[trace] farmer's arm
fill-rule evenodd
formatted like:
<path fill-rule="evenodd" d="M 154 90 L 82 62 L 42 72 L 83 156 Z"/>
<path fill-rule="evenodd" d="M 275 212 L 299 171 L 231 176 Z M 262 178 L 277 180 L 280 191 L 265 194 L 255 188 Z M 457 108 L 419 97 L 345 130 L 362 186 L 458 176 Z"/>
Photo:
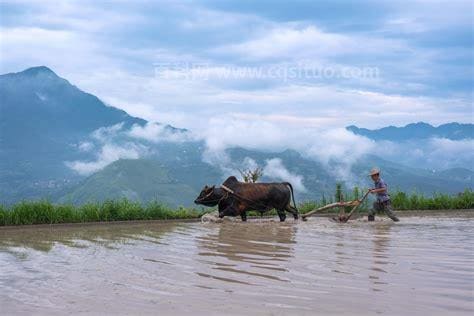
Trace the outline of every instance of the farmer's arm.
<path fill-rule="evenodd" d="M 383 180 L 380 180 L 377 184 L 375 188 L 374 188 L 369 191 L 373 194 L 381 193 L 385 193 L 387 190 L 387 186 Z"/>
<path fill-rule="evenodd" d="M 370 189 L 370 192 L 373 193 L 379 193 L 386 192 L 387 190 L 387 188 L 385 187 L 381 187 L 383 188 L 376 188 Z"/>

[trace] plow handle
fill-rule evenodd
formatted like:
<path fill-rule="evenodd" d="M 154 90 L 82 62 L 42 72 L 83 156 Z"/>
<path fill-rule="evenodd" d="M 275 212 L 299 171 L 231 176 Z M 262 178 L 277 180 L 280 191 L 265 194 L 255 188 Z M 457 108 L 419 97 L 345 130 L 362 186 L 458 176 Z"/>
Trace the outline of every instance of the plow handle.
<path fill-rule="evenodd" d="M 336 207 L 338 207 L 342 204 L 339 202 L 334 203 L 328 204 L 319 208 L 313 210 L 303 215 L 302 216 L 303 221 L 304 221 L 310 216 L 317 212 L 328 209 Z"/>
<path fill-rule="evenodd" d="M 359 201 L 359 203 L 352 208 L 350 212 L 344 220 L 343 222 L 347 222 L 350 219 L 354 212 L 359 206 L 366 198 L 370 192 L 370 190 L 369 189 Z"/>

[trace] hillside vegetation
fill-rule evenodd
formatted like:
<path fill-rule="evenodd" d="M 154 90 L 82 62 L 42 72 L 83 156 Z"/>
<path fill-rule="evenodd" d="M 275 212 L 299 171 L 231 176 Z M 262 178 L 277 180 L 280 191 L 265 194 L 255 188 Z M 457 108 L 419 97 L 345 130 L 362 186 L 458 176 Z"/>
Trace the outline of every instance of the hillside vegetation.
<path fill-rule="evenodd" d="M 144 202 L 155 201 L 160 201 L 167 205 L 189 205 L 197 195 L 198 191 L 186 184 L 181 182 L 170 176 L 168 169 L 156 161 L 142 159 L 138 160 L 128 160 L 125 159 L 114 162 L 99 172 L 92 175 L 70 192 L 59 200 L 60 203 L 68 203 L 77 205 L 89 202 L 101 202 L 112 199 L 125 199 Z"/>

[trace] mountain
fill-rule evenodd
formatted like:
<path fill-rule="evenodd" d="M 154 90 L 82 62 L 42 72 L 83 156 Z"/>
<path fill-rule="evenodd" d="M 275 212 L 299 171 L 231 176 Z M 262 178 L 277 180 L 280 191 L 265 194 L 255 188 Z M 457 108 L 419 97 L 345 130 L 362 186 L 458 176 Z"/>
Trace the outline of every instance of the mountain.
<path fill-rule="evenodd" d="M 186 206 L 192 206 L 194 200 L 204 184 L 213 185 L 219 185 L 225 177 L 218 167 L 210 165 L 201 161 L 199 151 L 180 152 L 180 161 L 176 160 L 146 159 L 120 160 L 113 163 L 84 180 L 58 201 L 76 204 L 125 197 L 135 200 L 148 201 L 157 199 L 173 206 L 181 205 Z M 355 184 L 364 187 L 368 187 L 372 185 L 367 173 L 370 168 L 375 165 L 381 167 L 383 177 L 389 185 L 391 190 L 414 191 L 428 195 L 434 192 L 455 193 L 461 192 L 472 185 L 472 171 L 456 169 L 435 173 L 423 169 L 411 168 L 395 163 L 387 161 L 372 155 L 367 155 L 354 164 L 352 168 Z M 251 159 L 260 166 L 265 166 L 268 160 L 278 158 L 289 172 L 298 175 L 304 175 L 303 182 L 306 191 L 296 190 L 296 199 L 300 201 L 318 199 L 323 195 L 332 196 L 338 179 L 336 173 L 316 161 L 305 158 L 295 151 L 289 150 L 282 152 L 262 152 L 246 150 L 241 148 L 234 148 L 228 151 L 232 161 L 237 165 L 242 165 L 245 159 Z M 275 179 L 273 175 L 265 171 L 261 181 L 278 181 L 283 179 Z M 471 176 L 462 177 L 469 172 Z"/>
<path fill-rule="evenodd" d="M 445 138 L 453 140 L 470 139 L 474 138 L 474 124 L 469 124 L 451 123 L 445 124 L 435 127 L 429 124 L 422 122 L 414 123 L 401 127 L 390 126 L 373 130 L 358 127 L 353 125 L 346 127 L 346 129 L 358 135 L 364 136 L 374 140 L 387 140 L 399 142 L 414 139 L 424 139 L 436 137 L 439 138 Z"/>
<path fill-rule="evenodd" d="M 328 166 L 290 150 L 275 152 L 252 151 L 241 148 L 232 148 L 227 151 L 231 159 L 225 167 L 203 162 L 205 147 L 203 141 L 186 140 L 178 141 L 158 141 L 147 134 L 145 138 L 133 138 L 129 133 L 132 126 L 147 127 L 149 123 L 145 120 L 131 116 L 121 110 L 106 105 L 98 98 L 79 89 L 54 73 L 51 69 L 42 66 L 28 69 L 23 72 L 0 75 L 0 203 L 13 203 L 23 199 L 47 198 L 53 201 L 79 203 L 124 197 L 144 201 L 156 199 L 168 204 L 190 206 L 204 184 L 219 184 L 228 176 L 243 165 L 250 157 L 261 167 L 267 165 L 269 160 L 277 158 L 280 162 L 265 171 L 262 181 L 283 181 L 281 174 L 303 176 L 302 185 L 306 190 L 300 188 L 297 193 L 297 200 L 309 200 L 333 193 L 336 182 L 341 181 L 339 169 L 353 176 L 346 179 L 348 186 L 355 184 L 370 186 L 367 172 L 374 164 L 382 168 L 383 176 L 391 188 L 430 194 L 434 192 L 456 193 L 472 187 L 472 171 L 465 168 L 456 168 L 435 172 L 419 168 L 408 167 L 373 155 L 366 155 L 349 168 L 332 163 Z M 452 123 L 436 127 L 421 122 L 401 128 L 390 127 L 374 131 L 352 127 L 347 127 L 354 132 L 380 137 L 408 138 L 416 134 L 421 141 L 429 135 L 438 135 L 442 137 L 463 138 L 472 133 L 472 125 Z M 96 172 L 87 176 L 76 172 L 65 162 L 79 161 L 93 166 Z M 147 158 L 115 160 L 120 156 L 114 152 L 117 148 L 122 152 L 143 147 L 146 154 L 134 155 Z M 111 139 L 102 140 L 99 131 L 109 130 L 111 126 L 119 126 L 120 131 Z M 174 136 L 187 131 L 162 124 L 168 135 Z M 82 150 L 80 144 L 88 144 L 89 150 Z M 105 162 L 97 160 L 106 155 Z"/>
<path fill-rule="evenodd" d="M 138 124 L 142 125 L 147 122 L 142 119 L 129 116 L 126 112 L 106 105 L 95 96 L 84 92 L 57 75 L 47 67 L 42 66 L 28 69 L 18 73 L 5 74 L 0 76 L 0 111 L 1 115 L 0 126 L 1 132 L 0 143 L 2 150 L 9 150 L 22 149 L 17 154 L 21 153 L 25 156 L 44 148 L 44 142 L 56 148 L 63 145 L 69 141 L 80 140 L 86 135 L 100 127 L 112 125 L 123 122 L 127 125 Z M 50 146 L 46 150 L 51 151 Z"/>
<path fill-rule="evenodd" d="M 80 204 L 93 201 L 102 201 L 108 199 L 127 198 L 132 200 L 145 201 L 156 200 L 173 206 L 184 205 L 190 205 L 197 195 L 198 191 L 186 183 L 181 182 L 174 177 L 165 166 L 155 160 L 140 159 L 130 160 L 122 159 L 112 163 L 88 178 L 66 195 L 59 199 L 60 202 L 68 202 L 76 204 Z"/>
<path fill-rule="evenodd" d="M 437 172 L 437 175 L 442 178 L 451 180 L 460 181 L 473 184 L 472 183 L 474 179 L 474 171 L 464 168 L 451 168 L 449 169 Z"/>
<path fill-rule="evenodd" d="M 93 186 L 93 182 L 87 182 L 84 176 L 71 169 L 65 162 L 70 161 L 94 161 L 102 144 L 89 151 L 80 150 L 79 145 L 84 142 L 92 143 L 91 135 L 99 129 L 121 124 L 123 130 L 129 130 L 132 125 L 145 126 L 148 122 L 143 119 L 130 116 L 124 111 L 107 105 L 94 95 L 84 92 L 45 66 L 38 66 L 16 73 L 0 75 L 0 203 L 11 203 L 24 199 L 33 199 L 46 198 L 55 201 L 69 195 L 77 189 L 79 193 L 71 195 L 74 201 L 85 201 L 84 195 L 80 195 L 80 186 Z M 188 166 L 192 166 L 197 161 L 201 162 L 200 144 L 191 142 L 185 143 L 166 142 L 155 144 L 144 140 L 136 144 L 149 147 L 154 159 L 170 166 L 169 171 L 186 181 L 197 182 L 191 174 Z M 167 125 L 163 125 L 169 134 L 186 132 L 186 129 L 180 129 Z M 107 189 L 108 184 L 104 183 L 101 197 L 107 197 L 109 192 L 113 192 L 114 188 Z M 138 197 L 146 199 L 150 196 L 140 188 Z M 116 145 L 129 140 L 121 138 Z M 189 152 L 188 158 L 184 158 L 183 151 Z M 98 197 L 90 192 L 91 199 Z M 205 168 L 201 168 L 201 174 L 205 173 Z M 147 181 L 146 174 L 142 181 Z M 199 167 L 195 172 L 199 174 Z M 170 200 L 162 196 L 165 201 Z M 116 168 L 125 168 L 120 165 Z"/>
<path fill-rule="evenodd" d="M 134 124 L 144 125 L 146 120 L 129 116 L 126 112 L 106 105 L 95 96 L 84 92 L 57 75 L 49 68 L 42 66 L 28 69 L 22 72 L 0 75 L 0 194 L 6 201 L 34 197 L 49 196 L 51 192 L 69 185 L 77 179 L 77 174 L 65 165 L 64 161 L 83 158 L 89 155 L 74 150 L 73 146 L 83 140 L 96 129 L 120 123 L 130 126 Z"/>
<path fill-rule="evenodd" d="M 452 169 L 437 173 L 424 169 L 409 167 L 401 164 L 386 160 L 374 155 L 363 155 L 351 167 L 352 178 L 347 179 L 349 187 L 355 185 L 366 187 L 372 186 L 372 182 L 366 173 L 375 165 L 382 169 L 382 176 L 389 185 L 392 190 L 400 190 L 408 192 L 418 192 L 429 196 L 435 192 L 454 193 L 462 192 L 467 188 L 472 188 L 472 170 L 459 168 Z M 291 173 L 304 176 L 303 183 L 308 191 L 297 194 L 300 199 L 307 200 L 318 198 L 323 194 L 333 194 L 336 183 L 341 181 L 337 172 L 340 167 L 336 164 L 325 166 L 317 161 L 306 158 L 294 151 L 288 150 L 281 153 L 267 153 L 257 152 L 240 149 L 234 149 L 229 152 L 234 162 L 242 161 L 247 157 L 254 159 L 259 166 L 264 166 L 267 159 L 280 158 L 282 163 Z M 463 174 L 468 176 L 460 176 Z"/>
<path fill-rule="evenodd" d="M 455 194 L 463 191 L 467 188 L 472 188 L 472 177 L 468 176 L 463 177 L 459 176 L 459 170 L 464 170 L 468 175 L 473 173 L 470 169 L 456 168 L 450 169 L 440 172 L 436 172 L 429 170 L 406 166 L 402 164 L 386 160 L 374 155 L 365 155 L 353 166 L 352 171 L 359 178 L 364 178 L 368 179 L 367 172 L 373 166 L 378 166 L 382 171 L 382 177 L 389 185 L 391 190 L 399 190 L 407 192 L 417 192 L 428 196 L 434 193 L 444 193 Z"/>

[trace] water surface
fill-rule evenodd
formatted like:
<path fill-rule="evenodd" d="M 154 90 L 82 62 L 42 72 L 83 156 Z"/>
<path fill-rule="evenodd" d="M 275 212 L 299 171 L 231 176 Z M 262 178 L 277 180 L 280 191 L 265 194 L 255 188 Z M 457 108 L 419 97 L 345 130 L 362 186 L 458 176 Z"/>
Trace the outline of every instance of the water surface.
<path fill-rule="evenodd" d="M 360 220 L 345 224 L 334 223 L 325 218 L 312 218 L 307 222 L 288 221 L 282 224 L 268 219 L 253 219 L 246 223 L 230 222 L 218 224 L 184 223 L 156 223 L 4 229 L 0 229 L 0 314 L 55 314 L 74 313 L 97 314 L 190 314 L 194 315 L 233 314 L 311 315 L 318 314 L 374 314 L 393 315 L 422 314 L 427 315 L 470 314 L 474 311 L 473 298 L 474 270 L 473 228 L 474 218 L 472 211 L 455 214 L 403 217 L 399 224 L 387 220 L 370 223 Z"/>

